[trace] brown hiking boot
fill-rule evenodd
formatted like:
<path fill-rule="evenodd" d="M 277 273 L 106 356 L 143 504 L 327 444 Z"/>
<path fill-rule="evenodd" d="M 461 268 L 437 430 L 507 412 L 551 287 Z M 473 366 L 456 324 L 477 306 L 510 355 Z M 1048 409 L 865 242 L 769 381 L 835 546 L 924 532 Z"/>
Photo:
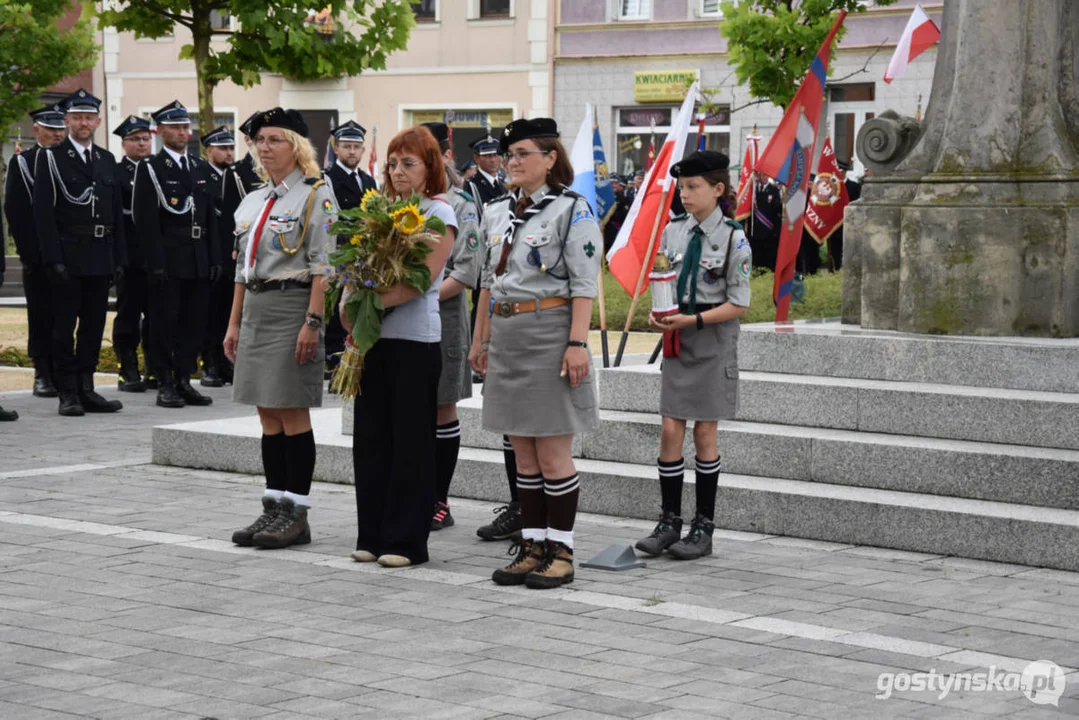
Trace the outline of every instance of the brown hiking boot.
<path fill-rule="evenodd" d="M 573 559 L 573 550 L 562 543 L 548 540 L 546 544 L 546 550 L 542 566 L 536 570 L 528 574 L 525 580 L 527 587 L 534 589 L 553 589 L 572 582 L 574 578 Z"/>
<path fill-rule="evenodd" d="M 232 542 L 238 545 L 248 547 L 253 545 L 253 536 L 271 525 L 278 515 L 280 508 L 279 502 L 272 497 L 262 496 L 263 512 L 254 522 L 245 528 L 234 532 L 232 536 Z"/>
<path fill-rule="evenodd" d="M 266 549 L 278 549 L 296 545 L 307 544 L 311 542 L 310 530 L 307 519 L 308 507 L 295 505 L 291 500 L 285 498 L 280 501 L 280 510 L 275 520 L 266 528 L 255 534 L 252 540 L 254 545 Z"/>
<path fill-rule="evenodd" d="M 519 585 L 524 583 L 527 575 L 541 566 L 544 560 L 544 545 L 542 541 L 536 541 L 529 539 L 525 539 L 518 543 L 513 544 L 509 549 L 508 554 L 516 553 L 516 559 L 509 565 L 494 572 L 492 578 L 495 583 L 501 585 Z"/>

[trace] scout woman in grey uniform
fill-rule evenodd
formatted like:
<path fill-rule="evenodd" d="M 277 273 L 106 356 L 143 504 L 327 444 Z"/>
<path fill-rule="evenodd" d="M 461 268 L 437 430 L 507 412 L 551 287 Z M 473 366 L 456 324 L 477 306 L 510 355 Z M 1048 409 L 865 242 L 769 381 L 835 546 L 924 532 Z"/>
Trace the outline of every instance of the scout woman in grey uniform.
<path fill-rule="evenodd" d="M 230 323 L 224 342 L 225 354 L 235 364 L 233 400 L 257 406 L 262 426 L 262 454 L 266 483 L 261 517 L 232 536 L 235 544 L 274 548 L 311 542 L 307 517 L 310 490 L 315 461 L 315 442 L 308 408 L 321 406 L 323 386 L 323 317 L 328 253 L 336 242 L 328 231 L 337 216 L 332 191 L 322 182 L 304 120 L 298 112 L 276 108 L 254 117 L 251 129 L 267 185 L 247 194 L 234 214 L 238 256 Z"/>
<path fill-rule="evenodd" d="M 587 339 L 602 250 L 601 233 L 587 201 L 567 190 L 574 175 L 553 119 L 519 119 L 506 127 L 499 141 L 515 191 L 485 206 L 482 233 L 489 249 L 481 284 L 490 290 L 493 318 L 482 326 L 488 351 L 479 355 L 478 369 L 486 371 L 482 420 L 486 430 L 508 435 L 516 454 L 518 487 L 523 527 L 515 561 L 492 575 L 497 584 L 549 589 L 573 581 L 573 528 L 580 488 L 571 453 L 572 435 L 598 427 L 598 399 Z"/>
<path fill-rule="evenodd" d="M 358 527 L 356 550 L 350 556 L 357 562 L 378 561 L 382 566 L 395 567 L 419 564 L 430 559 L 427 546 L 436 491 L 436 429 L 438 386 L 441 369 L 439 291 L 446 262 L 453 247 L 458 222 L 444 193 L 448 186 L 439 146 L 427 128 L 404 129 L 392 139 L 387 149 L 384 188 L 389 198 L 407 197 L 417 191 L 424 196 L 418 208 L 426 217 L 437 216 L 448 229 L 424 260 L 432 274 L 432 286 L 423 294 L 402 283 L 381 293 L 382 306 L 393 309 L 383 320 L 380 338 L 365 356 L 360 395 L 356 397 L 353 451 Z M 341 312 L 343 326 L 351 332 L 347 317 Z"/>
<path fill-rule="evenodd" d="M 711 554 L 714 512 L 720 464 L 717 442 L 717 421 L 735 417 L 738 376 L 737 347 L 740 320 L 750 305 L 751 250 L 740 225 L 728 216 L 733 208 L 727 156 L 714 151 L 696 152 L 671 167 L 670 176 L 677 178 L 686 214 L 671 220 L 662 236 L 659 252 L 668 258 L 677 276 L 678 314 L 648 320 L 652 326 L 666 332 L 660 403 L 662 430 L 658 471 L 661 487 L 662 515 L 653 533 L 635 545 L 642 552 L 655 557 L 665 550 L 676 559 L 694 559 Z M 687 536 L 679 540 L 682 527 L 681 506 L 684 466 L 682 451 L 687 422 L 694 421 L 696 513 Z"/>
<path fill-rule="evenodd" d="M 435 531 L 455 525 L 448 503 L 448 495 L 459 454 L 461 429 L 457 411 L 457 402 L 472 396 L 471 370 L 468 360 L 470 338 L 469 313 L 466 290 L 475 286 L 479 279 L 480 266 L 479 257 L 478 212 L 472 196 L 460 189 L 462 182 L 453 165 L 448 126 L 440 121 L 421 124 L 429 130 L 437 142 L 442 155 L 447 179 L 446 197 L 456 216 L 458 230 L 451 254 L 446 264 L 439 292 L 439 310 L 442 328 L 441 349 L 442 369 L 438 384 L 436 442 L 436 498 L 430 530 Z"/>

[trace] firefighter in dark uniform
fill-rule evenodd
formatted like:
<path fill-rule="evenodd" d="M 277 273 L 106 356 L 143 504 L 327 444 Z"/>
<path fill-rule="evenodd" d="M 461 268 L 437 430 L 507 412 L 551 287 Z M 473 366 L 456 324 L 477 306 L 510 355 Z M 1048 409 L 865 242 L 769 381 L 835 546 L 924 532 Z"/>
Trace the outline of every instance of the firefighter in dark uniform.
<path fill-rule="evenodd" d="M 359 166 L 364 152 L 365 128 L 357 123 L 350 120 L 335 130 L 333 142 L 337 157 L 336 162 L 323 176 L 335 196 L 340 211 L 358 207 L 363 196 L 367 191 L 378 189 L 375 180 Z M 339 361 L 347 334 L 342 326 L 338 315 L 334 312 L 326 326 L 325 336 L 326 369 L 331 372 Z M 347 236 L 337 236 L 337 246 L 347 241 Z"/>
<path fill-rule="evenodd" d="M 225 187 L 226 175 L 234 164 L 235 140 L 227 126 L 220 126 L 200 138 L 205 151 L 217 225 L 218 253 L 222 268 L 219 278 L 211 284 L 206 333 L 201 353 L 202 359 L 202 370 L 200 384 L 205 387 L 221 387 L 232 380 L 231 364 L 224 355 L 223 345 L 231 312 L 233 289 L 232 277 L 235 271 L 235 262 L 232 258 L 235 222 L 233 215 L 235 207 L 225 214 Z"/>
<path fill-rule="evenodd" d="M 97 367 L 107 313 L 110 283 L 121 278 L 126 261 L 120 174 L 113 155 L 91 141 L 100 122 L 99 109 L 101 101 L 81 88 L 62 103 L 69 132 L 67 141 L 39 152 L 36 157 L 33 217 L 43 260 L 52 281 L 53 311 L 54 320 L 52 338 L 55 379 L 60 395 L 59 411 L 62 416 L 82 416 L 86 412 L 115 412 L 123 408 L 120 402 L 107 400 L 94 391 L 94 373 Z"/>
<path fill-rule="evenodd" d="M 18 413 L 15 411 L 9 411 L 0 407 L 0 422 L 8 422 L 18 420 Z M 4 275 L 6 271 L 6 253 L 0 251 L 0 288 L 2 288 L 4 281 Z M 0 219 L 0 238 L 6 237 L 4 233 L 3 223 Z"/>
<path fill-rule="evenodd" d="M 51 286 L 41 255 L 33 219 L 33 196 L 36 158 L 41 149 L 59 144 L 66 136 L 63 110 L 53 106 L 32 111 L 33 131 L 38 144 L 12 157 L 7 167 L 4 204 L 8 225 L 21 261 L 23 276 L 23 287 L 27 303 L 28 331 L 28 354 L 34 363 L 35 375 L 33 394 L 38 397 L 53 398 L 58 394 L 53 378 L 52 337 L 53 315 Z"/>
<path fill-rule="evenodd" d="M 216 222 L 213 210 L 213 189 L 207 163 L 185 153 L 190 134 L 190 118 L 186 109 L 178 100 L 155 111 L 152 116 L 165 145 L 158 154 L 141 163 L 137 169 L 134 188 L 133 217 L 141 236 L 149 282 L 149 305 L 154 328 L 151 338 L 151 365 L 158 374 L 157 405 L 170 408 L 210 405 L 213 399 L 202 395 L 190 385 L 190 376 L 197 370 L 197 357 L 205 331 L 210 285 L 218 279 L 221 270 Z"/>
<path fill-rule="evenodd" d="M 239 161 L 233 164 L 231 169 L 237 180 L 233 180 L 238 186 L 242 186 L 243 190 L 240 200 L 250 191 L 265 184 L 258 174 L 255 164 L 256 158 L 253 148 L 253 139 L 251 135 L 251 123 L 257 117 L 262 115 L 262 111 L 256 111 L 243 123 L 238 128 L 244 139 L 249 152 Z"/>
<path fill-rule="evenodd" d="M 141 339 L 144 352 L 148 357 L 149 324 L 147 300 L 147 279 L 138 235 L 134 227 L 131 214 L 133 184 L 137 165 L 151 154 L 152 144 L 149 121 L 131 114 L 114 130 L 114 134 L 122 138 L 123 157 L 118 164 L 124 217 L 124 226 L 128 263 L 122 282 L 117 286 L 117 312 L 113 325 L 112 341 L 120 366 L 118 389 L 125 392 L 145 392 L 147 386 L 140 375 L 137 349 Z"/>
<path fill-rule="evenodd" d="M 477 170 L 466 188 L 476 201 L 481 206 L 505 194 L 506 188 L 499 179 L 498 174 L 501 162 L 498 152 L 499 142 L 488 136 L 470 144 L 474 154 L 473 159 L 477 166 Z M 482 207 L 480 207 L 481 213 L 482 220 Z"/>

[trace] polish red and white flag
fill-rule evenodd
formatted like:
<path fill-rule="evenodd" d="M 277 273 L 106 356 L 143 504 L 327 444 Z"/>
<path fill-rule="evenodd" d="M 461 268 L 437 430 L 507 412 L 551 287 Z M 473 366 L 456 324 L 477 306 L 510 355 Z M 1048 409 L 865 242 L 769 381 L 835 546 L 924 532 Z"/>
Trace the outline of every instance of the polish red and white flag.
<path fill-rule="evenodd" d="M 931 20 L 919 4 L 915 8 L 909 20 L 886 70 L 883 78 L 885 82 L 890 83 L 904 74 L 908 66 L 916 57 L 939 41 L 941 34 L 939 27 Z"/>

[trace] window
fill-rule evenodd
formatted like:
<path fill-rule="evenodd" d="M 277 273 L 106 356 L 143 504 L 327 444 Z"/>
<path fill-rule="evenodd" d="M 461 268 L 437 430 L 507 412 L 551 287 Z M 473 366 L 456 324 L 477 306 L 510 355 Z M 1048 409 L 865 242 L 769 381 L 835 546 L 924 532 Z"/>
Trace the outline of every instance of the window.
<path fill-rule="evenodd" d="M 654 145 L 657 154 L 670 130 L 670 124 L 678 109 L 674 107 L 632 107 L 619 109 L 616 115 L 615 163 L 610 168 L 615 174 L 632 175 L 637 169 L 646 169 L 650 143 Z M 706 149 L 729 154 L 730 137 L 729 106 L 723 106 L 705 119 Z M 688 155 L 696 150 L 698 145 L 697 124 L 694 118 L 686 142 L 684 154 Z"/>
<path fill-rule="evenodd" d="M 511 0 L 480 0 L 480 18 L 485 19 L 491 19 L 510 18 L 512 14 L 511 4 Z"/>
<path fill-rule="evenodd" d="M 230 31 L 234 30 L 233 25 L 233 20 L 232 16 L 219 10 L 211 10 L 209 18 L 212 30 L 217 31 Z"/>
<path fill-rule="evenodd" d="M 651 0 L 617 0 L 618 4 L 618 12 L 617 19 L 624 20 L 645 20 L 650 19 L 651 13 Z"/>
<path fill-rule="evenodd" d="M 720 0 L 701 0 L 700 5 L 700 17 L 717 17 L 721 16 Z"/>
<path fill-rule="evenodd" d="M 415 16 L 417 23 L 432 23 L 437 22 L 437 0 L 423 0 L 420 2 L 412 2 L 411 6 Z"/>
<path fill-rule="evenodd" d="M 855 83 L 839 85 L 828 85 L 829 97 L 831 102 L 852 102 L 875 101 L 875 82 L 867 83 Z"/>

